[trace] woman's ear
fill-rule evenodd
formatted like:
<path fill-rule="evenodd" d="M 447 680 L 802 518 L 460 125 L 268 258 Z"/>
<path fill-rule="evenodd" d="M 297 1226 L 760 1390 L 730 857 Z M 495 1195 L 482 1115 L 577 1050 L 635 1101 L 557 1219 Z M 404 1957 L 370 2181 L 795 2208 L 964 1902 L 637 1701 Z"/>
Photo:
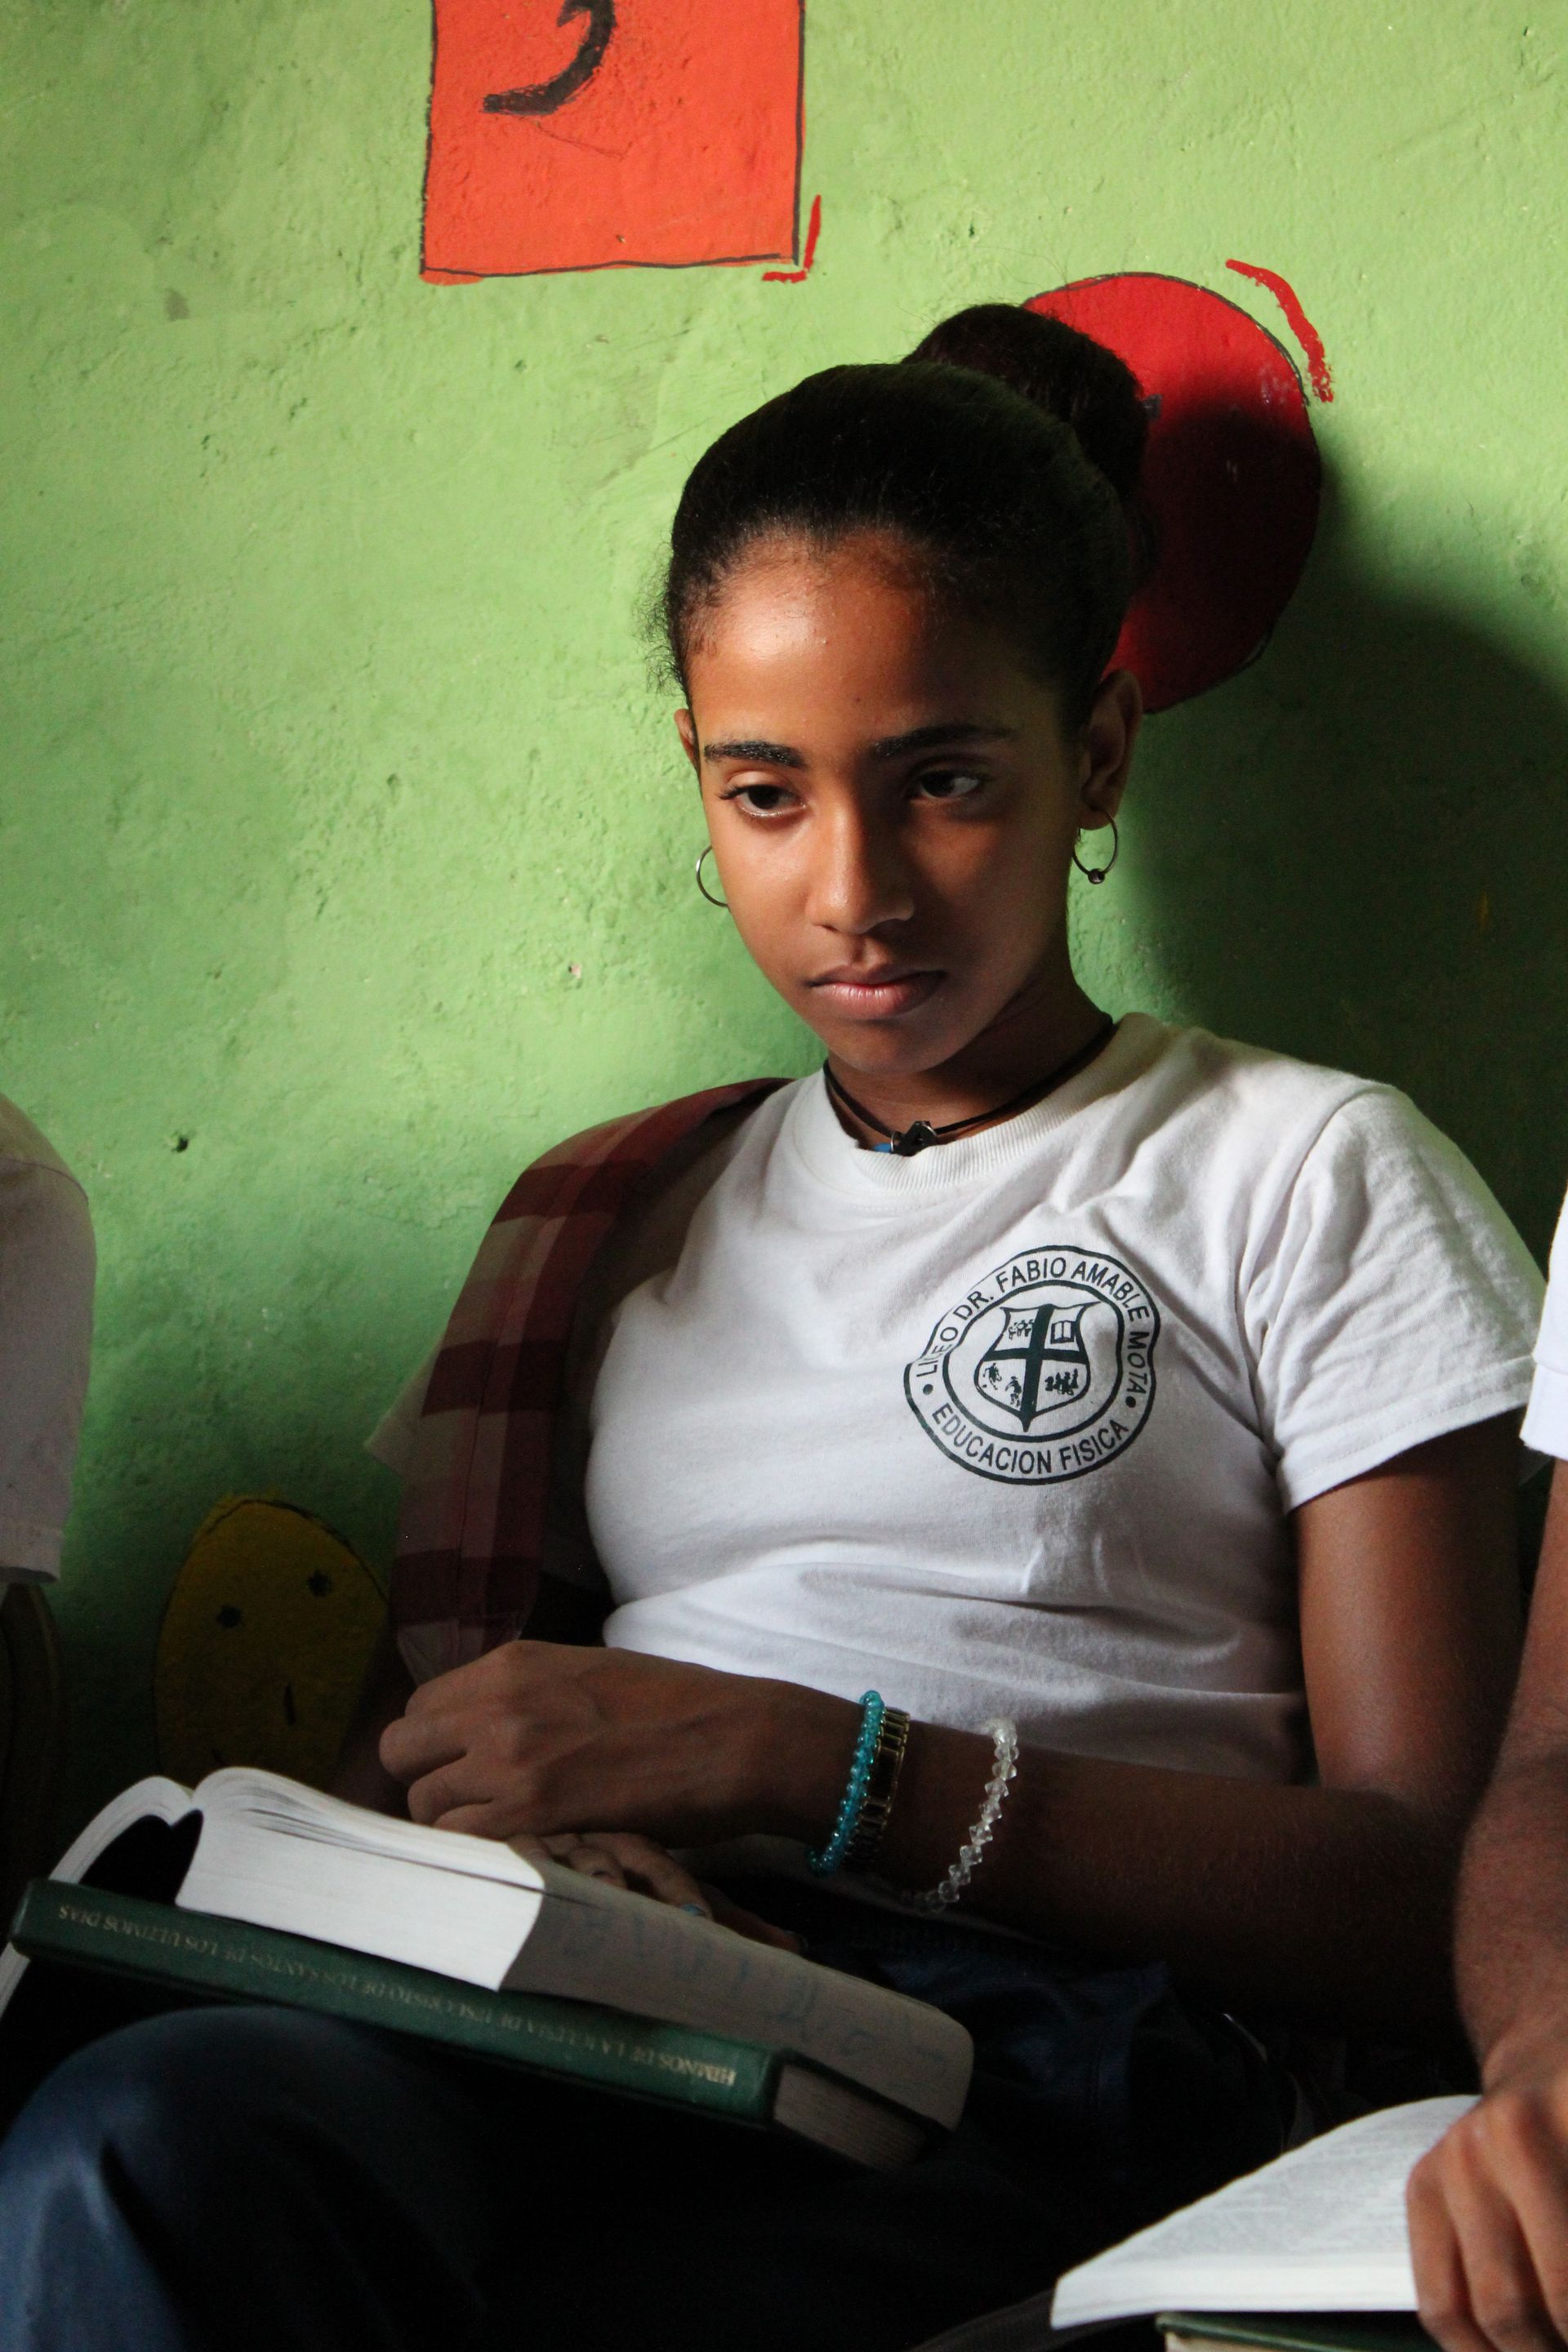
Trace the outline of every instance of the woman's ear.
<path fill-rule="evenodd" d="M 695 772 L 700 777 L 700 764 L 694 720 L 689 709 L 682 708 L 675 713 L 675 723 L 687 756 Z"/>
<path fill-rule="evenodd" d="M 1079 793 L 1087 821 L 1104 824 L 1117 814 L 1126 786 L 1143 712 L 1142 690 L 1136 676 L 1128 669 L 1110 671 L 1100 685 L 1083 731 Z"/>

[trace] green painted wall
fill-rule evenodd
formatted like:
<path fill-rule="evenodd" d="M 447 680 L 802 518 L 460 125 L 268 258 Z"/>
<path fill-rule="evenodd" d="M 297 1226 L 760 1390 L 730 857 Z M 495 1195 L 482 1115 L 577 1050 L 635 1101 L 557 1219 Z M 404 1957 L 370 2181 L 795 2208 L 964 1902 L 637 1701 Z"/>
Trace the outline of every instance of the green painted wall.
<path fill-rule="evenodd" d="M 0 511 L 8 624 L 0 684 L 0 1084 L 46 1126 L 89 1183 L 101 1241 L 100 1339 L 62 1609 L 77 1706 L 73 1813 L 147 1759 L 151 1654 L 162 1600 L 195 1523 L 222 1491 L 271 1487 L 314 1507 L 384 1558 L 390 1498 L 359 1440 L 437 1327 L 494 1200 L 536 1148 L 611 1110 L 755 1067 L 805 1067 L 809 1050 L 689 885 L 701 827 L 636 619 L 681 474 L 716 427 L 797 373 L 836 359 L 894 356 L 945 310 L 1110 269 L 1149 268 L 1213 285 L 1280 331 L 1271 298 L 1224 269 L 1236 255 L 1286 273 L 1326 340 L 1339 397 L 1316 415 L 1331 488 L 1308 580 L 1259 667 L 1151 729 L 1115 881 L 1081 910 L 1084 962 L 1105 996 L 1395 1078 L 1462 1141 L 1542 1251 L 1568 1163 L 1567 349 L 1562 218 L 1568 181 L 1568 7 L 1472 0 L 1113 0 L 1066 8 L 1034 0 L 810 0 L 805 193 L 824 193 L 822 247 L 807 284 L 764 285 L 757 269 L 583 275 L 437 289 L 416 276 L 429 21 L 423 0 L 0 0 Z"/>

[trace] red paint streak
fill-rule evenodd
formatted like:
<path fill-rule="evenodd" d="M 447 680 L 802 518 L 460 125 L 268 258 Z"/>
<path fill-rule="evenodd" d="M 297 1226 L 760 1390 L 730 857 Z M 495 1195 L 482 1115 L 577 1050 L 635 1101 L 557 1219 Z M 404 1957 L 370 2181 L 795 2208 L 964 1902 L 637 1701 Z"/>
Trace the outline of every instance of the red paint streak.
<path fill-rule="evenodd" d="M 1333 402 L 1332 378 L 1321 337 L 1309 320 L 1293 289 L 1284 278 L 1264 267 L 1230 258 L 1225 266 L 1261 285 L 1276 297 L 1306 356 L 1310 382 L 1320 400 L 1325 404 Z"/>
<path fill-rule="evenodd" d="M 814 263 L 821 224 L 822 199 L 819 193 L 813 200 L 808 225 L 802 268 L 793 271 L 767 270 L 763 273 L 763 282 L 800 283 L 808 277 Z"/>

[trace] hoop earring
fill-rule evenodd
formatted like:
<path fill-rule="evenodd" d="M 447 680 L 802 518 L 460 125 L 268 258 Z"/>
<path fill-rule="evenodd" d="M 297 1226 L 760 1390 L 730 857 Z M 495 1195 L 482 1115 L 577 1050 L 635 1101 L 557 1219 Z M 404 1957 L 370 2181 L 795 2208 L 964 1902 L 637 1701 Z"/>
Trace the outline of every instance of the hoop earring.
<path fill-rule="evenodd" d="M 728 902 L 721 898 L 714 896 L 704 882 L 702 870 L 705 860 L 712 852 L 712 844 L 704 845 L 696 861 L 695 871 L 696 884 L 702 897 L 712 906 L 722 910 L 728 910 Z"/>
<path fill-rule="evenodd" d="M 1091 866 L 1085 865 L 1079 856 L 1076 842 L 1072 856 L 1072 863 L 1092 886 L 1104 882 L 1114 865 L 1119 855 L 1119 835 L 1115 818 L 1108 819 L 1112 836 L 1112 847 L 1110 856 L 1102 866 Z"/>

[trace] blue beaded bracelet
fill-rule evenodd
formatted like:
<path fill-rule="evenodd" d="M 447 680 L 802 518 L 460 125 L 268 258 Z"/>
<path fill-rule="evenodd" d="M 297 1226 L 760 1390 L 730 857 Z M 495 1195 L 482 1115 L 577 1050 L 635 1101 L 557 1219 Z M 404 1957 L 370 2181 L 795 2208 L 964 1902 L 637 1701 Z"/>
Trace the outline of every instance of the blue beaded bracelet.
<path fill-rule="evenodd" d="M 870 1769 L 878 1745 L 885 1707 L 881 1696 L 874 1690 L 863 1694 L 861 1725 L 847 1785 L 832 1835 L 823 1848 L 806 1853 L 808 1866 L 817 1874 L 829 1874 L 839 1869 L 853 1841 L 868 1790 Z"/>

